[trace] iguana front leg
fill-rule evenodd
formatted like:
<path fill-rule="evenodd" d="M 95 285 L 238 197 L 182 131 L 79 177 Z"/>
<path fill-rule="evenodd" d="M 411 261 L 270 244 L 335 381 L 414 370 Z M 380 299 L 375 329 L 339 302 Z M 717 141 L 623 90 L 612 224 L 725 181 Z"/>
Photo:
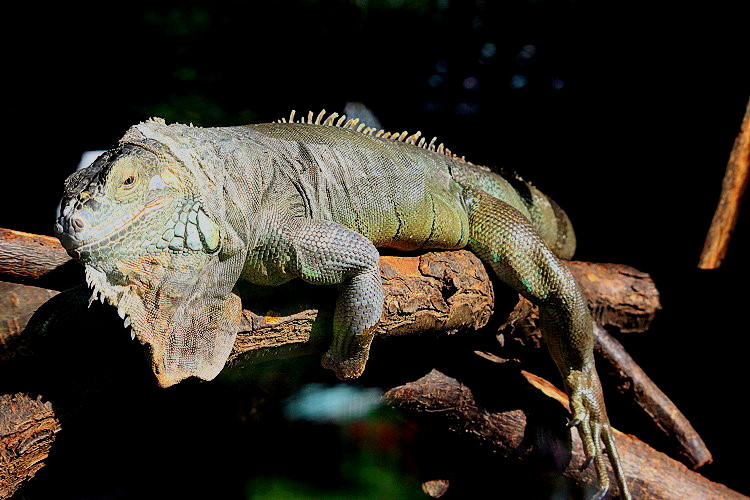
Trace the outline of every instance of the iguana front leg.
<path fill-rule="evenodd" d="M 294 218 L 285 225 L 282 239 L 290 248 L 292 256 L 289 272 L 305 281 L 315 284 L 340 285 L 333 323 L 333 343 L 323 359 L 323 366 L 334 371 L 340 379 L 357 378 L 364 370 L 374 335 L 368 330 L 380 320 L 383 308 L 383 290 L 379 267 L 379 253 L 373 244 L 362 234 L 334 222 L 299 218 Z"/>
<path fill-rule="evenodd" d="M 470 229 L 469 248 L 491 267 L 499 278 L 539 306 L 541 329 L 545 340 L 562 376 L 570 401 L 572 416 L 570 425 L 578 428 L 587 457 L 595 463 L 599 481 L 599 489 L 594 498 L 603 498 L 610 486 L 603 451 L 607 452 L 623 498 L 630 498 L 606 412 L 600 383 L 594 366 L 593 351 L 593 323 L 586 304 L 569 270 L 552 252 L 526 218 L 511 206 L 493 197 L 479 193 L 471 193 L 468 198 Z"/>

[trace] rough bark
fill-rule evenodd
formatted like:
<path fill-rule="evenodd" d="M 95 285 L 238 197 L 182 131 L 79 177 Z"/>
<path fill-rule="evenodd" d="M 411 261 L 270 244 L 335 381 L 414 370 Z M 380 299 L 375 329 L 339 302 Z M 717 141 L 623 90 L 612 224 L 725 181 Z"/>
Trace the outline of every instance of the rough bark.
<path fill-rule="evenodd" d="M 738 219 L 740 206 L 750 175 L 750 101 L 749 99 L 739 133 L 733 146 L 722 183 L 720 198 L 707 234 L 702 252 L 699 261 L 698 267 L 702 269 L 714 269 L 719 267 L 727 251 L 732 232 Z"/>
<path fill-rule="evenodd" d="M 420 256 L 384 256 L 381 260 L 381 270 L 387 294 L 384 319 L 379 326 L 380 334 L 400 335 L 439 330 L 454 331 L 467 327 L 476 329 L 485 324 L 492 313 L 494 297 L 488 276 L 482 263 L 468 251 L 430 252 Z M 569 266 L 580 283 L 600 324 L 623 331 L 644 331 L 659 308 L 658 292 L 647 274 L 623 265 L 568 262 Z M 64 290 L 82 282 L 83 276 L 78 267 L 54 238 L 0 228 L 0 278 L 11 282 L 31 284 L 55 290 Z M 234 354 L 275 345 L 302 342 L 308 339 L 318 313 L 315 307 L 299 308 L 291 315 L 265 310 L 259 306 L 245 312 L 249 332 L 236 343 Z M 293 295 L 292 300 L 304 306 L 310 304 L 310 287 L 294 287 L 303 293 L 296 293 L 288 286 L 283 294 L 288 304 L 290 291 Z M 22 315 L 18 313 L 15 321 L 22 327 Z M 19 332 L 16 324 L 6 332 Z M 268 332 L 268 337 L 259 332 Z"/>
<path fill-rule="evenodd" d="M 450 334 L 463 330 L 477 330 L 486 325 L 494 309 L 494 297 L 492 285 L 480 260 L 471 252 L 461 250 L 448 252 L 430 252 L 422 255 L 401 257 L 385 256 L 381 257 L 381 272 L 385 293 L 384 315 L 374 329 L 378 336 L 397 336 L 444 332 Z M 314 339 L 319 320 L 324 324 L 330 317 L 321 314 L 321 310 L 330 313 L 331 297 L 325 295 L 317 300 L 314 286 L 300 288 L 299 283 L 286 295 L 285 302 L 303 305 L 303 309 L 288 315 L 257 307 L 244 311 L 247 326 L 246 331 L 239 334 L 230 359 L 261 349 L 307 343 Z M 279 302 L 272 302 L 272 307 L 279 308 Z"/>
<path fill-rule="evenodd" d="M 56 238 L 7 229 L 0 227 L 0 272 L 2 279 L 15 282 L 32 284 L 58 290 L 66 288 L 80 269 L 72 260 Z"/>
<path fill-rule="evenodd" d="M 569 268 L 585 294 L 590 309 L 597 323 L 611 330 L 625 333 L 647 331 L 657 311 L 661 309 L 659 293 L 649 275 L 626 265 L 616 264 L 604 264 L 584 262 L 568 262 Z"/>
<path fill-rule="evenodd" d="M 522 371 L 528 391 L 512 404 L 506 400 L 503 410 L 491 410 L 481 404 L 471 388 L 436 370 L 420 379 L 389 390 L 384 397 L 387 403 L 422 421 L 445 428 L 511 461 L 537 467 L 540 461 L 540 454 L 550 453 L 559 459 L 560 447 L 544 439 L 529 443 L 533 436 L 550 435 L 535 427 L 545 425 L 539 420 L 540 414 L 551 414 L 548 408 L 551 402 L 558 406 L 567 404 L 567 397 L 546 381 Z M 725 498 L 748 498 L 724 486 L 710 481 L 676 461 L 657 451 L 632 436 L 616 432 L 616 439 L 622 462 L 633 498 L 646 499 Z M 582 468 L 586 461 L 580 441 L 574 431 L 572 453 L 564 473 L 579 489 L 593 491 L 596 479 L 593 467 Z M 517 384 L 523 379 L 519 377 L 505 382 Z M 495 380 L 495 384 L 502 384 L 503 380 Z"/>
<path fill-rule="evenodd" d="M 35 475 L 44 465 L 56 436 L 61 428 L 50 403 L 20 393 L 0 396 L 0 498 L 10 498 L 18 488 Z"/>

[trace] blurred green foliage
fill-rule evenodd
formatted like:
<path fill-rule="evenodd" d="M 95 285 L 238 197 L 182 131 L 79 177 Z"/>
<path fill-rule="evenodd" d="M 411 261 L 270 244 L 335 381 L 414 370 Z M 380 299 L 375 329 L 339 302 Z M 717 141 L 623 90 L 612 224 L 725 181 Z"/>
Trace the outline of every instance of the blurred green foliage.
<path fill-rule="evenodd" d="M 265 476 L 252 478 L 247 485 L 247 500 L 383 500 L 387 499 L 424 500 L 425 496 L 417 478 L 403 475 L 402 464 L 398 457 L 392 454 L 375 453 L 371 450 L 352 450 L 343 457 L 342 463 L 330 463 L 332 473 L 340 467 L 341 483 L 334 487 L 326 488 L 313 485 L 284 476 Z"/>

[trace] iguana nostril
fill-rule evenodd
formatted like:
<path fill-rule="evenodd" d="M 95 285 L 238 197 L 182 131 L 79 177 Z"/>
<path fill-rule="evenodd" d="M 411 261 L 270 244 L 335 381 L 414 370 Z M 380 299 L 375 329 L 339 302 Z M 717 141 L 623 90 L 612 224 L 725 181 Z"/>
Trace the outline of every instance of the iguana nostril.
<path fill-rule="evenodd" d="M 71 226 L 75 232 L 79 232 L 83 230 L 85 227 L 85 223 L 82 216 L 77 215 L 72 217 L 71 218 Z"/>

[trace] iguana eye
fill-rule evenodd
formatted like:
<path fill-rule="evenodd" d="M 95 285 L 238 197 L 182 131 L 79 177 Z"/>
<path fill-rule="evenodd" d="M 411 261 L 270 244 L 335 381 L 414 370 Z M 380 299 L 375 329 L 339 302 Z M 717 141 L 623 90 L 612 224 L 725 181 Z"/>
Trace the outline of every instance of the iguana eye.
<path fill-rule="evenodd" d="M 129 168 L 121 174 L 120 179 L 120 189 L 125 190 L 129 190 L 133 188 L 137 184 L 138 178 L 137 173 L 134 168 Z"/>
<path fill-rule="evenodd" d="M 113 167 L 108 180 L 115 192 L 120 192 L 125 196 L 127 191 L 130 191 L 140 184 L 140 171 L 142 167 L 139 159 L 132 156 L 125 156 L 116 160 L 116 163 Z"/>

